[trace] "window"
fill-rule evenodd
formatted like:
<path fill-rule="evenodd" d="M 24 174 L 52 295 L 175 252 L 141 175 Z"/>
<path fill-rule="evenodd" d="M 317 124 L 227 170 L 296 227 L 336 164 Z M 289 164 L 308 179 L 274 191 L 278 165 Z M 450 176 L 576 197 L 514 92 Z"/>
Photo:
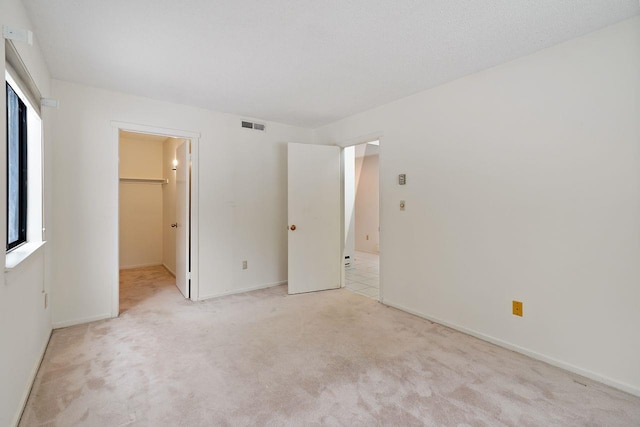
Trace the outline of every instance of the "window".
<path fill-rule="evenodd" d="M 28 186 L 27 153 L 27 107 L 10 84 L 6 82 L 7 122 L 7 237 L 6 247 L 8 251 L 27 241 L 27 190 Z"/>
<path fill-rule="evenodd" d="M 44 166 L 44 147 L 42 119 L 40 115 L 42 94 L 11 41 L 5 41 L 4 58 L 5 91 L 6 97 L 4 104 L 6 111 L 0 114 L 6 119 L 4 134 L 5 138 L 4 151 L 6 155 L 3 173 L 6 179 L 4 200 L 5 228 L 6 233 L 5 244 L 6 251 L 4 268 L 5 272 L 12 271 L 33 254 L 39 251 L 45 243 L 45 220 L 43 198 L 45 186 L 43 178 Z"/>

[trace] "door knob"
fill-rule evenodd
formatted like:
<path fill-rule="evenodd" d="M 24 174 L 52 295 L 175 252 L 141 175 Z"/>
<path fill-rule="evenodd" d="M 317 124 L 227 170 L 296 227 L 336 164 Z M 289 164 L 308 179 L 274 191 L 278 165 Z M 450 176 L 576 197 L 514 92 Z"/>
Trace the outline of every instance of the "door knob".
<path fill-rule="evenodd" d="M 176 223 L 172 223 L 171 226 L 173 228 L 175 228 L 179 225 Z"/>
<path fill-rule="evenodd" d="M 295 231 L 296 230 L 296 226 L 295 225 L 291 225 L 290 228 L 291 231 Z"/>

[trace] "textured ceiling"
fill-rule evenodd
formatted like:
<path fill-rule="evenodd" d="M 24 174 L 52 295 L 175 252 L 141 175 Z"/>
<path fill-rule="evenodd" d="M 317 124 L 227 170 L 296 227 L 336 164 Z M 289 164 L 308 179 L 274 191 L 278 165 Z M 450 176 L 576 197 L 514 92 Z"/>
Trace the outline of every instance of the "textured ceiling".
<path fill-rule="evenodd" d="M 108 0 L 24 0 L 53 78 L 220 111 L 308 127 L 316 127 L 533 52 L 639 14 L 639 0 L 321 0 Z"/>

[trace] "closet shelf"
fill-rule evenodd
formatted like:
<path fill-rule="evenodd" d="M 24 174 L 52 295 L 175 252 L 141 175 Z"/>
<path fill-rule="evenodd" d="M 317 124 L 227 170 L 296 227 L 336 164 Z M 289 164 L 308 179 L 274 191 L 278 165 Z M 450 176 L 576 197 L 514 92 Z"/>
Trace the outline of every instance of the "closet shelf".
<path fill-rule="evenodd" d="M 166 184 L 168 183 L 168 179 L 158 178 L 133 178 L 121 177 L 119 182 L 130 183 L 143 183 L 162 184 Z"/>

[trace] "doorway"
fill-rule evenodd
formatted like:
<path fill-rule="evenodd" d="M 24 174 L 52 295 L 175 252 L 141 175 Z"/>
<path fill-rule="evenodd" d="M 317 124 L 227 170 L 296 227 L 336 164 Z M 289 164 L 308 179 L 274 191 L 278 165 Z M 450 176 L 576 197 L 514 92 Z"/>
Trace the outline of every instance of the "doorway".
<path fill-rule="evenodd" d="M 119 230 L 120 304 L 121 312 L 148 296 L 153 284 L 159 281 L 175 283 L 177 264 L 176 244 L 177 224 L 177 201 L 176 197 L 177 175 L 176 154 L 178 147 L 189 141 L 182 138 L 169 137 L 125 131 L 119 131 Z M 187 288 L 185 297 L 189 296 Z"/>
<path fill-rule="evenodd" d="M 119 221 L 117 278 L 112 289 L 112 316 L 117 317 L 123 311 L 150 296 L 158 289 L 168 284 L 172 293 L 178 288 L 184 297 L 196 301 L 198 297 L 197 266 L 197 179 L 193 179 L 197 172 L 197 153 L 199 134 L 130 124 L 112 122 L 119 151 L 118 180 L 119 187 L 118 208 Z M 128 289 L 121 288 L 122 282 Z"/>
<path fill-rule="evenodd" d="M 345 215 L 344 224 L 345 240 L 344 245 L 345 287 L 351 291 L 378 300 L 380 299 L 380 277 L 379 273 L 380 257 L 380 197 L 379 180 L 380 148 L 379 139 L 368 142 L 344 148 L 344 191 Z"/>
<path fill-rule="evenodd" d="M 380 257 L 380 207 L 379 166 L 381 154 L 379 138 L 363 144 L 359 147 L 292 143 L 287 144 L 288 154 L 288 293 L 293 294 L 333 289 L 346 286 L 353 291 L 382 302 L 383 294 L 379 271 Z M 362 184 L 364 205 L 360 209 L 360 224 L 356 232 L 356 191 Z M 358 184 L 356 188 L 356 169 L 358 169 Z M 356 233 L 360 243 L 356 246 Z M 356 147 L 359 155 L 356 160 Z"/>

